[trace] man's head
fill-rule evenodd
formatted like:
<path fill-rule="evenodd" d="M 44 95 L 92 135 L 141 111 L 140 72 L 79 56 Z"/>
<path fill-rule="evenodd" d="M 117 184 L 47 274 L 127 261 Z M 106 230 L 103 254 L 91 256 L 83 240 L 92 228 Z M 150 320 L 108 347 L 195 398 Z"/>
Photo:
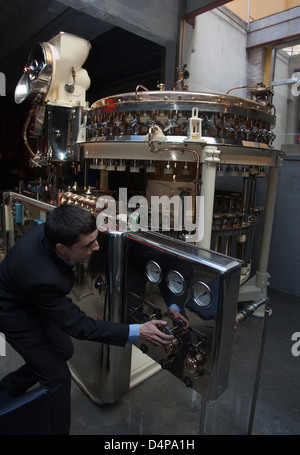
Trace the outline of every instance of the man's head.
<path fill-rule="evenodd" d="M 88 211 L 77 206 L 65 205 L 61 205 L 50 212 L 45 224 L 45 233 L 47 238 L 50 243 L 64 259 L 71 260 L 78 262 L 86 262 L 90 259 L 92 252 L 98 250 L 99 246 L 97 240 L 98 232 L 96 224 L 96 218 Z"/>

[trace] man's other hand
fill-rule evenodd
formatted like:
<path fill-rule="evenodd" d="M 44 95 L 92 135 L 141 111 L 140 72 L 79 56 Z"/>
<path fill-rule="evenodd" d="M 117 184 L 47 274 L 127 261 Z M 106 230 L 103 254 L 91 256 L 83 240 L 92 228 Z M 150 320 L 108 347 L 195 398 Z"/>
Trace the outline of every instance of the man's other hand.
<path fill-rule="evenodd" d="M 174 308 L 170 308 L 168 311 L 168 313 L 176 319 L 180 320 L 184 323 L 184 327 L 181 331 L 182 336 L 183 335 L 187 333 L 190 327 L 190 322 Z"/>
<path fill-rule="evenodd" d="M 162 347 L 167 345 L 171 342 L 174 337 L 163 332 L 159 328 L 159 326 L 164 326 L 168 323 L 165 321 L 152 320 L 152 321 L 147 322 L 140 325 L 140 339 L 149 343 L 155 346 L 162 346 Z"/>

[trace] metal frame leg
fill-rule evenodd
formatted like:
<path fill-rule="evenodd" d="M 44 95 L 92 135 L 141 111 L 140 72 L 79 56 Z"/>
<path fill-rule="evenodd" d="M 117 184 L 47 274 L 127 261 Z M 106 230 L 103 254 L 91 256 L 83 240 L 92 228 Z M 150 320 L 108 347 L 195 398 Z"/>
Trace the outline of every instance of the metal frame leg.
<path fill-rule="evenodd" d="M 206 414 L 206 400 L 204 396 L 202 396 L 201 401 L 200 419 L 199 432 L 200 435 L 204 435 L 205 433 Z"/>
<path fill-rule="evenodd" d="M 257 365 L 256 374 L 253 393 L 252 400 L 251 408 L 248 426 L 248 430 L 247 434 L 250 435 L 252 434 L 253 424 L 256 406 L 258 392 L 261 370 L 265 343 L 267 328 L 267 324 L 270 312 L 270 308 L 267 304 L 265 307 L 262 331 L 261 344 L 260 342 L 259 355 Z"/>

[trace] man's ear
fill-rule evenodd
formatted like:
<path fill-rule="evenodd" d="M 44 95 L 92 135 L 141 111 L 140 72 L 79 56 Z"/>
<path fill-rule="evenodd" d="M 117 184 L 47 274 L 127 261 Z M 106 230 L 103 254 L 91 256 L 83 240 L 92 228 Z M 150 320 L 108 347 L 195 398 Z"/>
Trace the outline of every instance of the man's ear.
<path fill-rule="evenodd" d="M 58 253 L 60 255 L 64 257 L 69 249 L 67 246 L 61 243 L 57 243 L 55 246 Z"/>

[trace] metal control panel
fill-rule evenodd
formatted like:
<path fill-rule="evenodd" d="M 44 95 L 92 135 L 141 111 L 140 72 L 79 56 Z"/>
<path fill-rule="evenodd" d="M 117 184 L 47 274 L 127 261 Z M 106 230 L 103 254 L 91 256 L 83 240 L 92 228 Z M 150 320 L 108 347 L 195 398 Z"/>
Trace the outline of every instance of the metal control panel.
<path fill-rule="evenodd" d="M 241 263 L 236 260 L 220 254 L 205 250 L 193 245 L 165 237 L 159 234 L 147 232 L 137 234 L 129 233 L 127 239 L 127 249 L 126 294 L 128 318 L 128 323 L 142 323 L 153 319 L 166 320 L 168 325 L 161 328 L 174 335 L 173 341 L 164 348 L 152 346 L 140 341 L 138 347 L 162 366 L 184 382 L 186 386 L 191 387 L 210 400 L 215 400 L 227 388 L 229 368 L 234 332 L 234 326 L 237 304 Z M 173 304 L 180 312 L 189 322 L 190 326 L 187 331 L 182 320 L 174 318 L 168 311 Z"/>

